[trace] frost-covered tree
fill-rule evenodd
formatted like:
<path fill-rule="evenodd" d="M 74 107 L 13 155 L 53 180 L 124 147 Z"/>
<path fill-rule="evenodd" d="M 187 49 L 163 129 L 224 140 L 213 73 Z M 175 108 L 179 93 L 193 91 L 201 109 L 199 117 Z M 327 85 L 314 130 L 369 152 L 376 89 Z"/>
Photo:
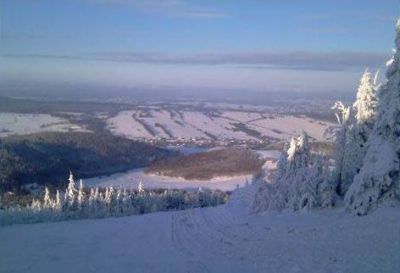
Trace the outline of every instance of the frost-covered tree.
<path fill-rule="evenodd" d="M 109 214 L 113 214 L 118 210 L 117 207 L 118 203 L 117 202 L 117 198 L 115 189 L 111 186 L 112 187 L 107 187 L 106 190 L 104 200 L 104 202 Z"/>
<path fill-rule="evenodd" d="M 363 75 L 360 81 L 360 84 L 357 93 L 357 97 L 353 107 L 355 114 L 355 119 L 357 124 L 361 127 L 366 127 L 361 129 L 369 131 L 372 130 L 375 120 L 378 100 L 377 95 L 378 85 L 376 75 L 375 77 L 367 70 Z"/>
<path fill-rule="evenodd" d="M 348 208 L 354 213 L 358 215 L 365 215 L 372 209 L 383 203 L 396 203 L 400 202 L 400 19 L 397 24 L 396 51 L 388 66 L 386 76 L 388 81 L 381 88 L 378 95 L 378 111 L 374 127 L 368 141 L 368 146 L 361 170 L 355 177 L 345 197 L 345 202 Z"/>
<path fill-rule="evenodd" d="M 315 177 L 315 181 L 318 181 L 316 185 L 318 189 L 317 194 L 318 192 L 318 197 L 320 202 L 319 206 L 323 208 L 327 208 L 336 206 L 338 198 L 337 191 L 337 182 L 334 180 L 332 178 L 324 168 L 323 161 L 321 157 L 317 157 L 314 164 L 313 169 L 310 176 Z"/>
<path fill-rule="evenodd" d="M 334 176 L 333 180 L 339 185 L 341 184 L 342 172 L 344 164 L 345 154 L 349 128 L 351 123 L 351 108 L 344 105 L 341 101 L 337 101 L 331 109 L 336 110 L 335 115 L 340 126 L 339 130 L 336 132 L 335 143 L 335 152 L 334 156 L 335 162 L 335 168 L 333 176 Z"/>
<path fill-rule="evenodd" d="M 212 206 L 223 203 L 226 199 L 227 195 L 217 191 L 205 190 L 188 192 L 180 190 L 168 190 L 163 193 L 155 192 L 150 190 L 144 191 L 141 185 L 141 194 L 135 194 L 135 191 L 128 191 L 125 189 L 114 190 L 111 186 L 102 191 L 98 189 L 90 189 L 90 194 L 86 199 L 83 182 L 80 181 L 77 193 L 74 184 L 75 183 L 72 175 L 70 175 L 69 183 L 66 190 L 65 199 L 62 198 L 58 189 L 54 200 L 52 199 L 49 189 L 45 189 L 43 198 L 33 200 L 31 204 L 24 208 L 18 206 L 12 207 L 7 207 L 5 212 L 1 217 L 0 226 L 6 223 L 30 223 L 48 221 L 54 221 L 76 219 L 110 217 L 145 213 L 163 210 L 182 209 L 194 207 Z M 64 200 L 69 201 L 74 200 L 74 207 L 70 207 L 69 203 L 64 204 Z M 4 215 L 8 219 L 3 220 Z"/>
<path fill-rule="evenodd" d="M 50 192 L 47 186 L 45 189 L 45 193 L 43 201 L 43 209 L 48 210 L 52 209 L 54 206 L 54 202 L 51 197 L 50 194 Z"/>
<path fill-rule="evenodd" d="M 75 181 L 72 173 L 71 171 L 69 177 L 68 181 L 68 185 L 67 189 L 65 193 L 64 202 L 68 210 L 75 210 L 77 205 L 77 191 Z"/>
<path fill-rule="evenodd" d="M 294 143 L 291 143 L 288 153 L 288 171 L 286 175 L 285 186 L 288 190 L 286 199 L 289 207 L 293 210 L 298 210 L 306 208 L 309 209 L 320 206 L 319 186 L 324 180 L 324 172 L 319 160 L 314 162 L 311 153 L 307 134 L 304 131 L 301 136 L 296 139 Z"/>
<path fill-rule="evenodd" d="M 37 213 L 41 211 L 42 209 L 42 204 L 39 200 L 35 199 L 33 199 L 31 205 L 30 204 L 29 208 L 33 213 Z"/>
<path fill-rule="evenodd" d="M 94 213 L 95 211 L 96 202 L 95 195 L 95 190 L 96 189 L 92 188 L 90 190 L 88 201 L 88 209 L 90 213 Z"/>
<path fill-rule="evenodd" d="M 357 94 L 357 98 L 353 106 L 352 112 L 354 115 L 346 125 L 346 131 L 345 140 L 343 148 L 336 147 L 343 150 L 343 157 L 341 163 L 338 184 L 338 190 L 341 195 L 345 194 L 353 181 L 355 175 L 360 171 L 367 149 L 367 142 L 372 131 L 375 121 L 377 110 L 377 95 L 378 85 L 372 74 L 366 70 L 361 79 Z"/>
<path fill-rule="evenodd" d="M 63 203 L 60 192 L 58 189 L 56 192 L 56 197 L 54 206 L 54 210 L 58 212 L 62 211 Z"/>
<path fill-rule="evenodd" d="M 104 196 L 104 194 L 97 189 L 96 190 L 98 194 L 97 203 L 96 201 L 97 205 L 97 211 L 99 214 L 103 214 L 102 213 L 107 210 Z"/>
<path fill-rule="evenodd" d="M 318 157 L 311 154 L 307 133 L 303 133 L 300 137 L 292 139 L 287 150 L 282 153 L 287 158 L 281 157 L 278 167 L 277 175 L 271 183 L 264 183 L 260 186 L 260 190 L 256 195 L 256 199 L 254 204 L 256 211 L 271 209 L 287 209 L 296 210 L 309 209 L 317 207 L 326 206 L 332 202 L 332 194 L 329 195 L 328 193 L 334 192 L 334 187 L 328 187 L 325 172 L 322 164 Z M 329 201 L 324 200 L 324 198 L 329 199 Z"/>
<path fill-rule="evenodd" d="M 77 205 L 79 210 L 85 210 L 85 206 L 86 198 L 84 190 L 84 187 L 82 179 L 80 179 L 78 192 L 77 201 Z"/>
<path fill-rule="evenodd" d="M 140 194 L 144 194 L 145 193 L 144 184 L 141 182 L 143 181 L 139 181 L 138 188 L 138 193 Z"/>
<path fill-rule="evenodd" d="M 122 209 L 125 214 L 129 214 L 133 212 L 132 197 L 125 188 L 123 191 L 122 198 L 122 202 L 123 206 Z"/>
<path fill-rule="evenodd" d="M 292 139 L 290 146 L 287 152 L 288 156 L 287 160 L 288 162 L 288 171 L 287 169 L 288 175 L 290 175 L 294 173 L 299 169 L 308 167 L 310 163 L 310 148 L 308 140 L 308 136 L 304 131 L 298 138 L 294 139 Z"/>
<path fill-rule="evenodd" d="M 114 215 L 122 215 L 123 213 L 123 195 L 122 190 L 123 189 L 119 188 L 116 193 L 115 204 L 113 211 Z"/>

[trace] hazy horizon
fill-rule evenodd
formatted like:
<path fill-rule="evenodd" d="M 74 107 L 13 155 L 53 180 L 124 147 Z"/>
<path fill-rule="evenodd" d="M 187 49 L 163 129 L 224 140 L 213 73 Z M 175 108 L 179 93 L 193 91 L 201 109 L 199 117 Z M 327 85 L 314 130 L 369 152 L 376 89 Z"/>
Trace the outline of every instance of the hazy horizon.
<path fill-rule="evenodd" d="M 314 0 L 291 3 L 287 1 L 250 1 L 245 4 L 241 1 L 143 0 L 75 0 L 66 2 L 45 0 L 32 1 L 26 0 L 17 1 L 3 0 L 0 5 L 0 92 L 9 93 L 9 87 L 13 86 L 15 92 L 23 94 L 56 86 L 76 90 L 86 86 L 90 89 L 109 90 L 111 96 L 115 90 L 156 90 L 168 93 L 172 90 L 182 90 L 183 94 L 190 95 L 193 90 L 224 93 L 230 90 L 240 90 L 248 92 L 343 93 L 353 93 L 362 73 L 367 67 L 372 71 L 382 68 L 390 56 L 393 45 L 394 22 L 398 12 L 393 9 L 398 1 L 392 0 L 381 3 L 371 0 L 361 2 L 340 0 L 328 3 Z"/>

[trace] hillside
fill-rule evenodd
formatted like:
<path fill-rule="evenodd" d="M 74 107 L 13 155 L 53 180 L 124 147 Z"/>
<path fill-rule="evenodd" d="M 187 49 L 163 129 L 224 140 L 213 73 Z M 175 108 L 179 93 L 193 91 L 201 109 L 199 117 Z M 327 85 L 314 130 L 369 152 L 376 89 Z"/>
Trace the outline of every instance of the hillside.
<path fill-rule="evenodd" d="M 231 148 L 231 149 L 216 150 L 208 152 L 176 157 L 168 160 L 163 160 L 155 163 L 146 169 L 146 173 L 172 177 L 181 177 L 188 180 L 199 179 L 208 180 L 215 177 L 253 174 L 261 170 L 263 162 L 256 154 L 248 150 Z"/>
<path fill-rule="evenodd" d="M 246 212 L 243 202 L 250 201 L 254 198 L 248 191 L 248 187 L 235 192 L 232 200 L 228 204 L 213 208 L 195 209 L 177 212 L 168 212 L 118 218 L 75 221 L 29 225 L 17 225 L 0 228 L 0 272 L 67 272 L 169 272 L 173 273 L 188 272 L 255 272 L 340 272 L 389 273 L 396 272 L 400 266 L 400 256 L 398 252 L 400 244 L 400 220 L 397 208 L 383 208 L 365 217 L 355 217 L 340 209 L 298 214 L 288 212 L 282 213 L 270 212 L 263 215 Z"/>
<path fill-rule="evenodd" d="M 170 141 L 189 141 L 195 139 L 202 142 L 225 141 L 229 140 L 253 142 L 257 143 L 261 141 L 267 142 L 285 139 L 300 133 L 304 130 L 314 139 L 320 141 L 327 141 L 326 131 L 336 124 L 329 121 L 312 118 L 305 115 L 287 112 L 282 114 L 279 109 L 279 104 L 272 109 L 268 109 L 262 108 L 255 110 L 248 106 L 246 108 L 233 110 L 224 107 L 218 108 L 205 107 L 201 108 L 193 106 L 190 107 L 177 104 L 175 105 L 166 105 L 153 109 L 132 110 L 122 111 L 116 115 L 106 120 L 108 129 L 114 134 L 124 136 L 133 139 L 144 139 L 148 140 L 163 139 Z M 300 107 L 293 106 L 292 108 L 296 109 Z"/>
<path fill-rule="evenodd" d="M 45 184 L 49 183 L 56 184 L 64 181 L 71 169 L 79 177 L 84 178 L 115 173 L 138 167 L 148 166 L 151 162 L 165 158 L 173 154 L 172 152 L 146 144 L 107 134 L 77 133 L 43 133 L 24 136 L 16 136 L 0 139 L 0 189 L 5 190 L 12 189 L 24 184 L 34 183 Z"/>

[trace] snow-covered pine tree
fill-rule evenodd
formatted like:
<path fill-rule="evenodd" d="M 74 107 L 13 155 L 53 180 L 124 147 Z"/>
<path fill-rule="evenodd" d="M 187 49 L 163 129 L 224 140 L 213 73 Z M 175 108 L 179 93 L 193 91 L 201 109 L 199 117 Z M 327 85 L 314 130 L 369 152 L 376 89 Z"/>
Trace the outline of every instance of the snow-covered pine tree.
<path fill-rule="evenodd" d="M 42 205 L 40 201 L 35 199 L 33 199 L 31 205 L 27 208 L 29 208 L 31 212 L 36 213 L 40 212 L 42 209 Z"/>
<path fill-rule="evenodd" d="M 54 206 L 54 210 L 57 212 L 61 212 L 63 207 L 63 203 L 60 192 L 58 189 L 56 192 L 56 197 Z"/>
<path fill-rule="evenodd" d="M 95 190 L 94 188 L 90 188 L 90 191 L 88 201 L 88 210 L 90 214 L 93 214 L 95 211 L 96 202 L 95 197 Z"/>
<path fill-rule="evenodd" d="M 144 184 L 141 182 L 143 181 L 139 181 L 138 188 L 138 193 L 140 194 L 144 194 L 145 193 Z"/>
<path fill-rule="evenodd" d="M 104 200 L 105 207 L 107 208 L 107 212 L 111 215 L 114 215 L 116 208 L 117 203 L 116 200 L 116 193 L 113 187 L 111 186 L 112 187 L 107 187 L 106 190 Z"/>
<path fill-rule="evenodd" d="M 52 199 L 50 195 L 50 192 L 47 186 L 45 189 L 45 193 L 43 201 L 43 209 L 48 210 L 52 209 L 54 205 L 53 206 L 54 201 Z"/>
<path fill-rule="evenodd" d="M 369 138 L 367 152 L 363 161 L 363 165 L 359 173 L 355 176 L 354 180 L 346 194 L 345 199 L 346 206 L 355 214 L 360 215 L 365 215 L 372 209 L 383 203 L 400 203 L 400 19 L 396 27 L 397 32 L 396 43 L 396 50 L 394 56 L 388 64 L 386 75 L 388 81 L 381 88 L 378 95 L 378 111 L 375 124 L 372 132 Z"/>
<path fill-rule="evenodd" d="M 117 192 L 116 193 L 115 203 L 114 210 L 114 215 L 122 215 L 123 211 L 123 207 L 122 200 L 123 196 L 121 188 L 118 188 Z"/>
<path fill-rule="evenodd" d="M 104 206 L 108 212 L 109 210 L 110 212 L 111 197 L 112 199 L 109 187 L 106 187 L 104 194 L 104 201 L 103 199 Z"/>
<path fill-rule="evenodd" d="M 125 215 L 129 215 L 129 214 L 133 213 L 132 198 L 132 197 L 125 188 L 123 191 L 123 195 L 122 200 L 123 208 L 122 208 Z"/>
<path fill-rule="evenodd" d="M 286 184 L 288 175 L 291 171 L 289 161 L 289 153 L 292 161 L 296 148 L 297 142 L 295 138 L 291 138 L 290 142 L 284 142 L 283 149 L 277 164 L 277 170 L 275 175 L 271 182 L 259 183 L 254 182 L 253 184 L 258 184 L 259 186 L 254 200 L 253 207 L 255 211 L 272 210 L 280 210 L 285 208 L 287 203 L 288 189 Z"/>
<path fill-rule="evenodd" d="M 71 171 L 69 176 L 68 183 L 69 181 L 68 186 L 66 191 L 65 194 L 64 202 L 67 210 L 76 210 L 77 202 L 77 197 L 76 195 L 77 191 L 73 174 Z"/>
<path fill-rule="evenodd" d="M 360 84 L 357 93 L 357 97 L 353 107 L 355 113 L 355 117 L 356 123 L 360 126 L 362 130 L 371 131 L 375 122 L 376 113 L 378 101 L 377 95 L 377 91 L 378 87 L 377 78 L 375 77 L 367 70 L 363 75 L 360 81 Z"/>
<path fill-rule="evenodd" d="M 318 185 L 322 183 L 321 179 L 318 175 L 318 167 L 311 164 L 311 153 L 307 135 L 304 131 L 294 142 L 288 151 L 288 170 L 284 187 L 287 187 L 287 195 L 285 199 L 288 201 L 286 206 L 294 210 L 298 210 L 306 208 L 310 209 L 319 206 L 318 193 Z"/>
<path fill-rule="evenodd" d="M 341 170 L 338 188 L 339 193 L 344 196 L 353 181 L 355 175 L 360 171 L 367 149 L 367 142 L 372 131 L 375 121 L 377 109 L 377 90 L 378 86 L 371 73 L 366 70 L 361 79 L 357 94 L 357 98 L 353 106 L 354 117 L 350 118 L 350 123 L 347 130 L 346 142 L 345 144 Z"/>
<path fill-rule="evenodd" d="M 336 110 L 335 115 L 340 126 L 339 130 L 336 132 L 335 141 L 335 152 L 334 156 L 335 160 L 335 167 L 332 180 L 338 185 L 342 184 L 341 183 L 342 173 L 344 162 L 346 148 L 346 144 L 348 140 L 348 132 L 350 129 L 351 123 L 351 108 L 345 105 L 340 101 L 336 101 L 331 109 Z"/>
<path fill-rule="evenodd" d="M 298 138 L 293 140 L 287 153 L 288 153 L 288 169 L 291 170 L 295 170 L 303 168 L 308 167 L 310 163 L 310 147 L 308 141 L 308 136 L 303 130 L 303 132 Z M 292 172 L 290 171 L 290 173 L 294 173 Z"/>
<path fill-rule="evenodd" d="M 281 164 L 278 164 L 278 176 L 270 183 L 261 184 L 260 188 L 256 195 L 254 206 L 256 211 L 272 209 L 283 209 L 288 208 L 292 210 L 310 209 L 315 207 L 326 206 L 329 202 L 324 199 L 330 198 L 331 202 L 334 190 L 335 192 L 335 187 L 329 187 L 322 164 L 320 160 L 315 160 L 311 153 L 307 134 L 303 133 L 300 137 L 291 139 L 289 148 L 283 154 L 287 155 L 286 161 L 281 157 Z"/>
<path fill-rule="evenodd" d="M 104 195 L 97 187 L 95 191 L 96 209 L 96 213 L 97 215 L 102 217 L 106 216 L 107 212 L 106 202 L 105 201 Z"/>
<path fill-rule="evenodd" d="M 79 184 L 78 194 L 77 199 L 77 204 L 78 210 L 83 211 L 86 209 L 86 198 L 84 190 L 84 187 L 82 179 L 80 179 Z"/>

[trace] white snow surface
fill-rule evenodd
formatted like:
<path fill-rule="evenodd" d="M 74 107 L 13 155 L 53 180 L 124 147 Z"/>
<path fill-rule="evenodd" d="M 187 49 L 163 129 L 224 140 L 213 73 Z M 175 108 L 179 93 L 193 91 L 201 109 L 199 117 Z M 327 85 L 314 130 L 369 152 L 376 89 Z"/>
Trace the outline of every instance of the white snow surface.
<path fill-rule="evenodd" d="M 252 179 L 252 175 L 242 175 L 218 177 L 208 180 L 187 180 L 183 178 L 178 178 L 148 174 L 144 173 L 144 169 L 135 169 L 124 173 L 120 173 L 108 176 L 104 176 L 85 179 L 85 185 L 89 187 L 107 187 L 112 186 L 118 188 L 137 189 L 140 181 L 143 183 L 145 188 L 150 189 L 160 188 L 171 189 L 179 189 L 198 188 L 200 187 L 212 189 L 218 189 L 226 191 L 230 191 L 235 189 L 239 186 L 243 186 Z M 274 170 L 276 167 L 276 161 L 282 152 L 275 150 L 256 150 L 254 151 L 262 157 L 266 159 L 266 163 L 264 167 L 269 170 Z M 218 147 L 211 149 L 191 147 L 185 148 L 182 147 L 178 150 L 184 154 L 190 154 L 207 151 L 221 149 Z"/>
<path fill-rule="evenodd" d="M 219 114 L 210 115 L 199 111 L 168 111 L 160 109 L 154 109 L 145 113 L 140 111 L 122 111 L 117 115 L 107 120 L 108 128 L 112 133 L 134 139 L 154 139 L 158 138 L 175 139 L 204 139 L 209 140 L 213 137 L 220 139 L 251 140 L 258 140 L 253 136 L 248 134 L 235 128 L 235 124 L 243 124 L 252 130 L 259 132 L 262 136 L 266 136 L 279 139 L 285 139 L 298 135 L 304 130 L 313 138 L 320 141 L 326 140 L 325 131 L 334 125 L 334 124 L 309 118 L 305 116 L 300 116 L 284 115 L 268 113 L 239 111 L 225 111 Z M 149 127 L 154 134 L 153 135 L 139 122 L 132 117 L 134 116 Z M 164 129 L 168 131 L 171 136 L 165 133 Z M 162 125 L 163 129 L 156 125 Z"/>
<path fill-rule="evenodd" d="M 0 272 L 14 273 L 39 272 L 75 273 L 84 272 L 169 272 L 173 273 L 188 272 L 200 273 L 205 272 L 279 272 L 333 272 L 395 273 L 400 267 L 400 217 L 397 208 L 382 208 L 364 217 L 353 216 L 342 209 L 315 211 L 306 213 L 270 212 L 263 214 L 250 214 L 247 206 L 254 197 L 255 187 L 253 185 L 236 190 L 230 202 L 219 207 L 195 209 L 176 212 L 166 212 L 127 217 L 39 224 L 9 226 L 0 228 Z"/>
<path fill-rule="evenodd" d="M 143 169 L 136 169 L 128 172 L 107 176 L 86 179 L 84 182 L 87 187 L 107 187 L 112 186 L 116 188 L 137 189 L 140 181 L 143 183 L 146 189 L 154 189 L 158 188 L 169 189 L 196 189 L 200 187 L 204 188 L 225 190 L 226 191 L 234 190 L 238 185 L 241 186 L 245 185 L 247 181 L 251 181 L 252 175 L 246 175 L 227 177 L 220 177 L 209 180 L 186 180 L 182 178 L 177 178 L 145 174 Z"/>
<path fill-rule="evenodd" d="M 60 118 L 45 114 L 28 114 L 12 113 L 8 113 L 0 112 L 0 137 L 5 137 L 11 135 L 20 135 L 36 133 L 45 132 L 58 132 L 77 131 L 81 132 L 86 130 L 75 124 L 71 124 L 68 120 Z"/>

